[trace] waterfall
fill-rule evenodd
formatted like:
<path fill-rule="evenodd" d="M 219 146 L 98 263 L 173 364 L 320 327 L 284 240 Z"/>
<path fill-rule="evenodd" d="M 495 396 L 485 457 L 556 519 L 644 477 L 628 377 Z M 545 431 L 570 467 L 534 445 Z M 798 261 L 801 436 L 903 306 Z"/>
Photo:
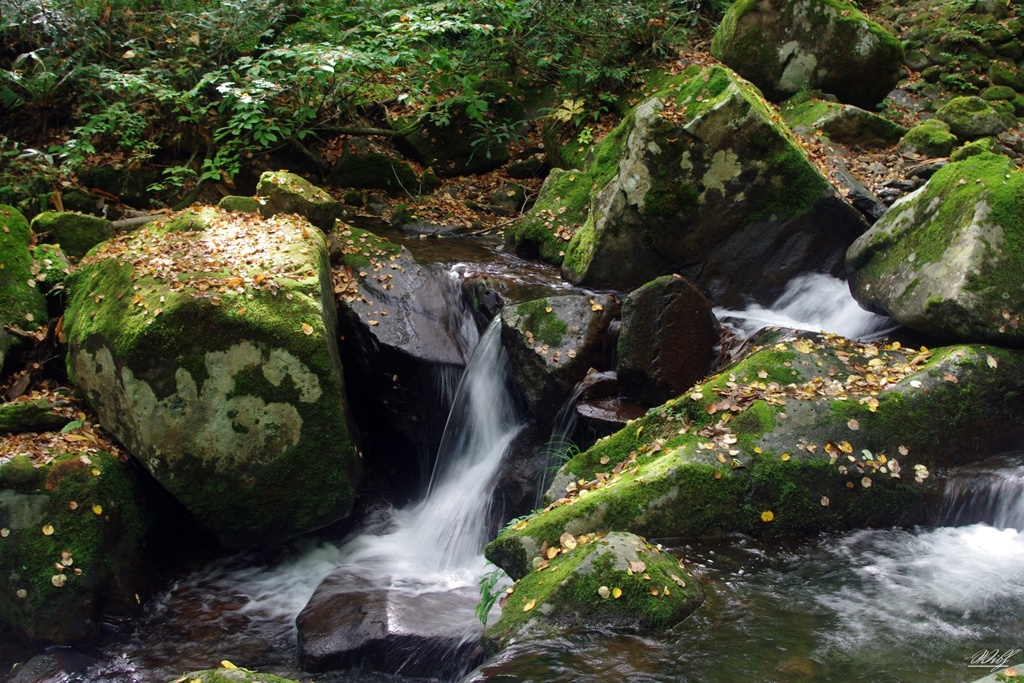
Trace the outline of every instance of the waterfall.
<path fill-rule="evenodd" d="M 407 586 L 419 590 L 439 590 L 476 584 L 485 564 L 481 551 L 488 538 L 487 520 L 494 482 L 502 457 L 521 427 L 508 387 L 507 360 L 500 338 L 500 323 L 495 319 L 481 338 L 459 385 L 444 433 L 427 494 L 423 500 L 407 508 L 393 511 L 389 518 L 348 542 L 342 549 L 343 567 L 355 574 L 369 578 L 389 577 L 393 586 Z"/>
<path fill-rule="evenodd" d="M 836 334 L 852 339 L 870 339 L 883 336 L 898 326 L 889 318 L 863 310 L 852 296 L 846 282 L 824 274 L 808 273 L 796 277 L 788 283 L 782 295 L 768 308 L 755 303 L 740 311 L 717 308 L 713 312 L 723 324 L 741 337 L 750 337 L 759 330 L 769 326 L 818 332 L 822 331 Z"/>
<path fill-rule="evenodd" d="M 946 485 L 941 520 L 943 525 L 962 526 L 977 523 L 986 523 L 998 529 L 1012 529 L 1024 532 L 1024 465 L 1019 457 L 1024 454 L 1017 453 L 1015 458 L 1010 455 L 997 456 L 977 465 L 961 468 L 951 475 Z"/>

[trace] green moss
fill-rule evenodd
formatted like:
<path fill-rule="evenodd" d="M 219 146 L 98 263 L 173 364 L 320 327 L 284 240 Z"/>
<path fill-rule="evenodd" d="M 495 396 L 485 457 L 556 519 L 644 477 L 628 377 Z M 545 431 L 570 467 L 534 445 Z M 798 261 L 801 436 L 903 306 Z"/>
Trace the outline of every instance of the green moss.
<path fill-rule="evenodd" d="M 768 165 L 772 190 L 759 208 L 750 215 L 750 221 L 773 220 L 771 221 L 786 221 L 804 214 L 831 191 L 828 182 L 807 159 L 802 149 L 787 138 L 781 148 L 769 158 Z"/>
<path fill-rule="evenodd" d="M 176 680 L 183 680 L 189 683 L 298 683 L 291 679 L 286 679 L 275 675 L 255 672 L 239 668 L 241 669 L 219 669 L 191 672 Z"/>
<path fill-rule="evenodd" d="M 0 204 L 0 263 L 3 267 L 0 271 L 0 322 L 30 331 L 38 330 L 48 319 L 45 299 L 38 287 L 32 268 L 32 259 L 29 249 L 31 232 L 28 221 L 15 208 Z"/>
<path fill-rule="evenodd" d="M 984 100 L 988 101 L 1001 100 L 1011 101 L 1018 95 L 1013 88 L 1006 85 L 993 85 L 983 91 L 979 96 Z"/>
<path fill-rule="evenodd" d="M 9 470 L 23 469 L 23 464 L 8 463 L 0 468 L 0 481 L 19 480 L 13 498 L 4 486 L 0 491 L 0 527 L 8 532 L 0 539 L 0 619 L 28 638 L 41 638 L 65 643 L 89 635 L 91 620 L 107 597 L 128 598 L 144 536 L 153 519 L 137 502 L 137 485 L 131 469 L 106 452 L 86 456 L 73 453 L 58 456 L 32 480 Z"/>
<path fill-rule="evenodd" d="M 961 161 L 969 157 L 984 153 L 996 153 L 995 148 L 996 144 L 993 138 L 983 138 L 969 143 L 958 149 L 950 155 L 950 161 Z"/>
<path fill-rule="evenodd" d="M 530 332 L 538 341 L 552 345 L 561 345 L 568 328 L 568 324 L 559 318 L 549 305 L 548 299 L 544 298 L 516 305 L 515 311 L 522 317 L 521 329 L 526 332 Z"/>
<path fill-rule="evenodd" d="M 827 115 L 837 113 L 843 109 L 845 105 L 835 102 L 802 98 L 798 95 L 783 104 L 781 111 L 782 118 L 792 127 L 805 126 L 814 126 Z"/>
<path fill-rule="evenodd" d="M 93 216 L 71 212 L 43 212 L 34 217 L 31 224 L 32 230 L 46 242 L 58 244 L 66 254 L 76 258 L 84 256 L 90 249 L 114 236 L 113 224 L 108 220 Z"/>
<path fill-rule="evenodd" d="M 243 213 L 259 213 L 261 205 L 257 198 L 250 196 L 225 196 L 218 202 L 217 207 L 223 211 Z"/>

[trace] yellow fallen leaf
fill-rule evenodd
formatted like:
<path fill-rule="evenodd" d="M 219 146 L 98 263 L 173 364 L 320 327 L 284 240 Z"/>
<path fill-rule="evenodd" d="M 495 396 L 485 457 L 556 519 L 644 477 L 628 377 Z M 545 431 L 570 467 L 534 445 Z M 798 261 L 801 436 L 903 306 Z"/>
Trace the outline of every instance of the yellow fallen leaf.
<path fill-rule="evenodd" d="M 616 587 L 612 589 L 612 593 L 611 593 L 613 598 L 618 599 L 622 596 L 622 592 L 621 588 L 617 587 Z"/>
<path fill-rule="evenodd" d="M 987 364 L 992 368 L 998 368 L 998 362 L 996 358 L 991 355 L 986 355 Z"/>
<path fill-rule="evenodd" d="M 50 536 L 54 534 L 55 530 L 51 524 L 47 524 L 42 527 L 42 534 L 46 536 Z"/>
<path fill-rule="evenodd" d="M 313 334 L 313 327 L 307 323 L 302 323 L 301 328 L 302 333 L 307 336 Z"/>
<path fill-rule="evenodd" d="M 102 514 L 103 510 L 102 506 L 98 504 L 92 506 L 92 510 L 94 514 L 98 516 Z"/>
<path fill-rule="evenodd" d="M 220 663 L 221 667 L 227 669 L 238 669 L 238 667 L 231 662 L 227 660 L 222 660 Z"/>
<path fill-rule="evenodd" d="M 763 522 L 768 523 L 774 521 L 774 514 L 771 510 L 767 510 L 762 512 L 760 517 Z"/>
<path fill-rule="evenodd" d="M 527 612 L 531 611 L 535 608 L 536 604 L 536 599 L 532 599 L 527 602 L 524 606 L 522 610 L 523 612 Z"/>

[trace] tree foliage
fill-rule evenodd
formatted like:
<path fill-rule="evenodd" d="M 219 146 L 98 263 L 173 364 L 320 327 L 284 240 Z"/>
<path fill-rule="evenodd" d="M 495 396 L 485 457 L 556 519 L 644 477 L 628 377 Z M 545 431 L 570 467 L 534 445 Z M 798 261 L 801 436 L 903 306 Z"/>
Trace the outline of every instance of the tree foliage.
<path fill-rule="evenodd" d="M 55 181 L 73 182 L 77 171 L 94 164 L 162 168 L 164 177 L 150 189 L 167 197 L 205 180 L 231 181 L 252 157 L 292 147 L 305 151 L 344 125 L 386 130 L 409 126 L 423 116 L 445 126 L 456 108 L 476 125 L 479 135 L 495 134 L 494 100 L 504 93 L 528 83 L 550 85 L 558 99 L 580 102 L 578 114 L 601 112 L 654 60 L 674 53 L 701 16 L 700 0 L 647 0 L 600 2 L 589 0 L 355 0 L 343 3 L 329 0 L 61 0 L 0 0 L 0 113 L 11 122 L 2 139 L 5 170 L 0 173 L 0 201 L 24 204 Z"/>

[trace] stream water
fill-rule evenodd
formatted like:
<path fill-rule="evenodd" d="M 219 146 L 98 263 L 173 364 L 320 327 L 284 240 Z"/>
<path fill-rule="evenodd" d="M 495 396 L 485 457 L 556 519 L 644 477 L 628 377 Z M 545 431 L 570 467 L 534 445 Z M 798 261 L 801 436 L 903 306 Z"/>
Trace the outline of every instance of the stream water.
<path fill-rule="evenodd" d="M 780 548 L 740 536 L 690 545 L 664 543 L 692 563 L 709 599 L 695 614 L 667 634 L 584 631 L 553 640 L 516 644 L 460 679 L 467 683 L 495 681 L 825 681 L 903 682 L 971 681 L 989 672 L 969 665 L 980 649 L 1008 651 L 1024 645 L 1024 532 L 1024 454 L 1011 454 L 965 473 L 949 487 L 947 526 L 909 530 L 874 530 L 817 537 Z M 190 670 L 216 667 L 223 659 L 248 668 L 306 680 L 297 663 L 295 619 L 324 577 L 340 568 L 403 592 L 442 591 L 476 585 L 488 568 L 482 556 L 491 486 L 501 457 L 521 425 L 506 388 L 504 352 L 493 326 L 481 339 L 458 390 L 428 492 L 421 501 L 404 509 L 382 508 L 367 517 L 358 531 L 345 537 L 313 536 L 256 553 L 235 554 L 198 567 L 151 600 L 141 621 L 115 626 L 106 642 L 86 651 L 51 649 L 61 672 L 27 680 L 126 683 L 167 682 Z M 855 312 L 834 282 L 804 277 L 775 306 L 721 314 L 748 325 L 772 324 L 839 332 L 862 337 L 880 333 L 890 322 Z M 358 669 L 314 676 L 319 682 L 413 680 Z M 480 633 L 480 624 L 468 610 L 436 617 L 464 624 L 468 638 Z M 854 329 L 837 327 L 837 321 L 853 320 Z"/>

